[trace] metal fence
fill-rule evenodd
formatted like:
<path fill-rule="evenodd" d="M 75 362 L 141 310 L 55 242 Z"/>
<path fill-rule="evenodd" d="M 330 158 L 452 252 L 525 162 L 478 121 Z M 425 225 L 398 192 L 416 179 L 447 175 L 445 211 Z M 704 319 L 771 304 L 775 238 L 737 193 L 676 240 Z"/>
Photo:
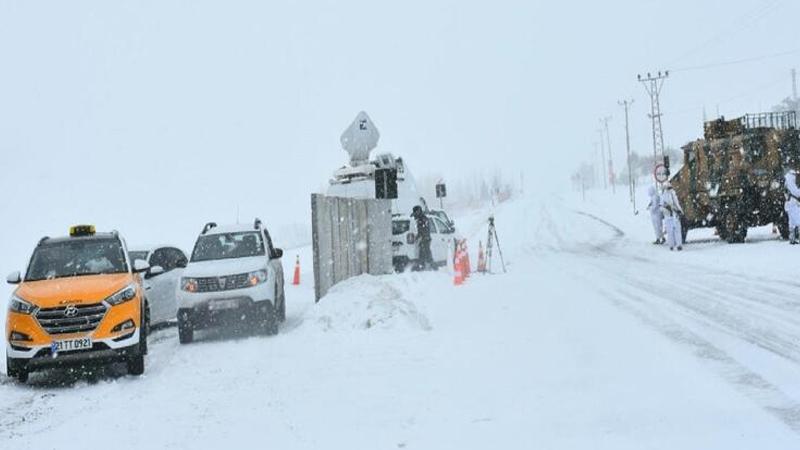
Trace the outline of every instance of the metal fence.
<path fill-rule="evenodd" d="M 311 197 L 312 215 L 312 239 L 314 262 L 315 294 L 317 301 L 326 294 L 333 285 L 348 278 L 362 274 L 387 274 L 392 272 L 391 231 L 391 204 L 389 200 L 359 199 L 327 196 L 313 193 Z"/>

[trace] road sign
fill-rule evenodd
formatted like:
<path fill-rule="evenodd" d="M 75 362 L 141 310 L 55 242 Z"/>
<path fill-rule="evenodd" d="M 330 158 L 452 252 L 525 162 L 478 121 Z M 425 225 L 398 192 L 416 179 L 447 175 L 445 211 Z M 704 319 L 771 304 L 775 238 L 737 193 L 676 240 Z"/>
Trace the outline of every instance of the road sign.
<path fill-rule="evenodd" d="M 443 183 L 437 183 L 435 187 L 436 193 L 436 197 L 438 198 L 442 198 L 447 196 L 446 185 Z"/>
<path fill-rule="evenodd" d="M 655 179 L 657 183 L 663 183 L 667 181 L 669 176 L 669 170 L 665 165 L 660 163 L 655 166 L 653 174 Z"/>
<path fill-rule="evenodd" d="M 379 132 L 365 111 L 360 111 L 349 127 L 345 130 L 341 136 L 340 141 L 343 149 L 349 153 L 352 167 L 368 163 L 370 151 L 376 147 L 380 136 Z"/>

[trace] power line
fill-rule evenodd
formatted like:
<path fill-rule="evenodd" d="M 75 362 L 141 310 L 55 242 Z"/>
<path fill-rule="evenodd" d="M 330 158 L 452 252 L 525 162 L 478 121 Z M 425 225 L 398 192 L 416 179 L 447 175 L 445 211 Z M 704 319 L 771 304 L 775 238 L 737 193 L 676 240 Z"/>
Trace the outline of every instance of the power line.
<path fill-rule="evenodd" d="M 741 16 L 732 22 L 730 26 L 725 27 L 719 30 L 708 39 L 693 47 L 686 52 L 680 55 L 668 63 L 668 66 L 672 66 L 676 63 L 683 60 L 704 48 L 715 44 L 723 38 L 736 34 L 740 34 L 744 30 L 755 25 L 759 21 L 771 13 L 774 8 L 784 1 L 782 0 L 775 0 L 770 3 L 763 5 L 763 4 Z"/>
<path fill-rule="evenodd" d="M 701 65 L 684 67 L 671 70 L 674 72 L 681 72 L 701 70 L 747 63 L 756 62 L 800 53 L 800 48 L 782 52 L 735 60 L 720 62 L 705 64 Z"/>

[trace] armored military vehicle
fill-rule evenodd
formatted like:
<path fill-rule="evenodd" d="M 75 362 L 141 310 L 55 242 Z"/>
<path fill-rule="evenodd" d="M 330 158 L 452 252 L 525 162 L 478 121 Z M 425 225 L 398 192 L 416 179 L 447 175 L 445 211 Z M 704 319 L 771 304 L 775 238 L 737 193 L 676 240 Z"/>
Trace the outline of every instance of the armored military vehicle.
<path fill-rule="evenodd" d="M 683 165 L 670 180 L 686 213 L 682 220 L 684 240 L 689 229 L 715 227 L 720 238 L 731 243 L 744 242 L 749 227 L 775 224 L 784 238 L 788 238 L 788 222 L 784 211 L 785 193 L 783 176 L 790 167 L 800 161 L 800 147 L 795 112 L 785 112 L 748 115 L 732 120 L 722 118 L 704 123 L 704 139 L 693 141 L 683 147 Z"/>

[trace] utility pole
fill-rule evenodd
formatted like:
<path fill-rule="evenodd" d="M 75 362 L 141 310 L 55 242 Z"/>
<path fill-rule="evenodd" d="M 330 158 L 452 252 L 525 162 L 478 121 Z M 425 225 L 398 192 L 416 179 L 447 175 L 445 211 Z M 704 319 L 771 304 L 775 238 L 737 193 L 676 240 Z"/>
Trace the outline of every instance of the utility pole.
<path fill-rule="evenodd" d="M 599 147 L 599 142 L 593 142 L 594 147 L 595 149 L 596 165 L 592 164 L 597 168 L 593 172 L 597 178 L 595 179 L 595 183 L 597 183 L 597 188 L 602 187 L 600 182 L 602 178 L 602 153 Z"/>
<path fill-rule="evenodd" d="M 635 100 L 631 99 L 626 99 L 622 101 L 618 101 L 618 104 L 624 108 L 625 114 L 626 151 L 629 180 L 629 196 L 633 206 L 634 214 L 636 211 L 635 188 L 635 182 L 631 165 L 630 139 L 629 128 L 629 109 Z"/>
<path fill-rule="evenodd" d="M 599 139 L 600 144 L 601 156 L 601 166 L 600 175 L 603 181 L 603 186 L 607 191 L 608 185 L 608 178 L 604 174 L 605 170 L 606 172 L 607 164 L 605 146 L 603 132 L 602 128 L 597 130 L 600 136 L 600 141 Z"/>
<path fill-rule="evenodd" d="M 793 99 L 795 103 L 796 103 L 798 99 L 797 86 L 797 75 L 795 67 L 791 70 L 793 94 Z"/>
<path fill-rule="evenodd" d="M 662 124 L 661 120 L 662 114 L 660 111 L 660 93 L 665 80 L 669 75 L 669 71 L 661 72 L 659 71 L 655 76 L 650 73 L 643 77 L 640 73 L 636 78 L 643 84 L 650 98 L 651 104 L 651 113 L 649 114 L 652 124 L 652 132 L 654 156 L 654 163 L 657 163 L 659 155 L 663 160 L 664 152 L 664 148 Z"/>
<path fill-rule="evenodd" d="M 600 119 L 603 124 L 605 131 L 607 144 L 608 166 L 607 168 L 608 172 L 607 176 L 612 187 L 612 194 L 615 194 L 615 176 L 613 166 L 613 162 L 610 139 L 610 135 L 608 126 L 608 122 L 613 118 L 611 116 L 607 116 Z"/>

